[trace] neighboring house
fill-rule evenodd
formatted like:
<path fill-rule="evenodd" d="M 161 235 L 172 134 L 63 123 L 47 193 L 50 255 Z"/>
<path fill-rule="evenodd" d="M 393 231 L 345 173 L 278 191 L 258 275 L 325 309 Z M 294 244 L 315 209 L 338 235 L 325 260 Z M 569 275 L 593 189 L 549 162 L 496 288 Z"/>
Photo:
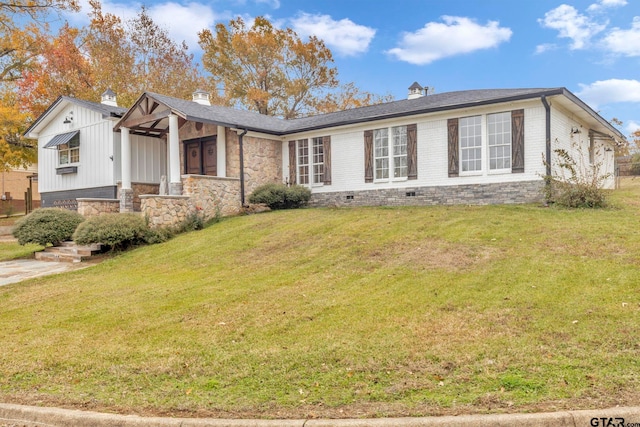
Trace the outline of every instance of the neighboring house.
<path fill-rule="evenodd" d="M 33 164 L 25 168 L 14 168 L 0 173 L 0 184 L 1 188 L 0 197 L 0 214 L 5 215 L 10 215 L 16 213 L 24 213 L 40 206 L 40 196 L 38 190 L 37 164 Z"/>
<path fill-rule="evenodd" d="M 625 136 L 565 88 L 475 90 L 426 95 L 419 84 L 410 87 L 409 99 L 294 120 L 284 120 L 247 111 L 209 105 L 207 93 L 195 91 L 193 102 L 145 92 L 129 110 L 100 111 L 100 105 L 63 97 L 58 100 L 27 131 L 27 136 L 39 138 L 40 154 L 54 154 L 54 160 L 40 160 L 40 189 L 44 203 L 49 192 L 66 191 L 70 200 L 80 188 L 100 188 L 104 186 L 87 184 L 103 178 L 112 190 L 106 197 L 115 198 L 116 181 L 120 180 L 119 207 L 121 211 L 136 210 L 136 182 L 158 183 L 158 190 L 139 197 L 141 210 L 156 224 L 162 223 L 159 216 L 182 218 L 195 210 L 210 216 L 217 212 L 232 214 L 240 211 L 248 196 L 258 185 L 269 182 L 297 183 L 311 188 L 313 205 L 365 205 L 525 203 L 540 200 L 544 175 L 559 172 L 553 150 L 565 149 L 576 159 L 585 173 L 594 165 L 599 165 L 603 174 L 612 173 L 605 186 L 613 188 L 614 148 Z M 66 188 L 59 189 L 60 178 L 55 171 L 68 168 L 64 155 L 58 144 L 79 128 L 79 160 L 71 173 L 78 178 Z M 85 156 L 93 158 L 98 147 L 111 146 L 114 160 L 109 171 L 89 165 L 91 175 L 81 175 Z M 62 128 L 63 118 L 72 109 L 84 108 L 96 114 L 89 122 L 77 119 L 74 130 Z M 101 134 L 83 142 L 84 126 L 102 126 Z M 58 177 L 55 185 L 45 185 L 45 173 Z M 97 139 L 109 139 L 109 144 L 96 144 Z M 152 174 L 141 178 L 141 171 Z"/>

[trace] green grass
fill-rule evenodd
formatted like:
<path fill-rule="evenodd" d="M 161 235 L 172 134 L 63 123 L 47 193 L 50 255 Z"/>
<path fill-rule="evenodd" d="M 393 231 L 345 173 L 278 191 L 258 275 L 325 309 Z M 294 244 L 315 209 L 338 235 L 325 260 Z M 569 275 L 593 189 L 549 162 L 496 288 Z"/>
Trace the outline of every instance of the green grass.
<path fill-rule="evenodd" d="M 22 258 L 33 258 L 34 251 L 35 252 L 43 249 L 43 247 L 39 245 L 34 244 L 20 245 L 16 242 L 0 242 L 0 261 L 4 261 Z"/>
<path fill-rule="evenodd" d="M 598 210 L 564 210 L 534 206 L 364 208 L 285 211 L 227 219 L 200 231 L 185 234 L 163 244 L 133 250 L 83 270 L 0 287 L 0 400 L 148 414 L 280 417 L 411 415 L 573 409 L 638 404 L 640 394 L 640 181 L 624 180 L 624 188 L 613 194 L 613 208 Z"/>

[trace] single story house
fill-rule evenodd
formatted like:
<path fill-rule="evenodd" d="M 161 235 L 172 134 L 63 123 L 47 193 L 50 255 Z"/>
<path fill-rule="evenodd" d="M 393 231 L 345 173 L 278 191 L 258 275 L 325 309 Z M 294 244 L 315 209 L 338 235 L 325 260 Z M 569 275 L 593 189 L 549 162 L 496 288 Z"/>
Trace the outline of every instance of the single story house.
<path fill-rule="evenodd" d="M 588 173 L 596 165 L 607 178 L 605 186 L 614 188 L 614 148 L 625 136 L 566 88 L 502 89 L 470 90 L 427 95 L 419 84 L 411 85 L 408 99 L 327 114 L 289 120 L 209 104 L 207 92 L 195 91 L 192 101 L 146 92 L 127 110 L 117 107 L 114 93 L 106 91 L 100 104 L 62 96 L 26 130 L 27 137 L 38 138 L 40 191 L 43 206 L 85 207 L 100 211 L 142 211 L 154 225 L 162 225 L 199 210 L 206 216 L 238 213 L 255 187 L 272 181 L 303 185 L 312 189 L 312 205 L 396 205 L 522 203 L 541 200 L 543 176 L 561 172 L 554 157 L 555 149 L 566 149 L 581 167 L 581 173 Z"/>

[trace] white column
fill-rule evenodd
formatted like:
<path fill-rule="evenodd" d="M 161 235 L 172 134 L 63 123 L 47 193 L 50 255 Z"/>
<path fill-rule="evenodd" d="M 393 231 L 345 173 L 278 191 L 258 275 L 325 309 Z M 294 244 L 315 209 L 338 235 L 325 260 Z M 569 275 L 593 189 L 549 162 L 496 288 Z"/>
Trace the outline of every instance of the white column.
<path fill-rule="evenodd" d="M 131 147 L 129 129 L 125 127 L 121 127 L 121 169 L 122 189 L 131 189 Z"/>
<path fill-rule="evenodd" d="M 226 128 L 223 126 L 217 126 L 217 139 L 216 143 L 217 147 L 217 176 L 222 177 L 226 177 Z"/>
<path fill-rule="evenodd" d="M 179 145 L 178 122 L 178 117 L 173 114 L 168 115 L 169 121 L 169 179 L 169 195 L 181 195 L 181 185 L 180 162 Z"/>

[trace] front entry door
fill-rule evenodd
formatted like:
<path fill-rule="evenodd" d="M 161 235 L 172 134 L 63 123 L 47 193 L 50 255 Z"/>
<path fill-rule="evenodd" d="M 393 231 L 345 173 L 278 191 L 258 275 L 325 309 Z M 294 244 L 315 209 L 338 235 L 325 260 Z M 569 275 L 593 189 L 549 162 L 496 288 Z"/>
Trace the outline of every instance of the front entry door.
<path fill-rule="evenodd" d="M 187 174 L 217 176 L 217 151 L 216 136 L 201 138 L 193 140 L 185 141 L 184 145 L 185 149 L 185 170 Z"/>

